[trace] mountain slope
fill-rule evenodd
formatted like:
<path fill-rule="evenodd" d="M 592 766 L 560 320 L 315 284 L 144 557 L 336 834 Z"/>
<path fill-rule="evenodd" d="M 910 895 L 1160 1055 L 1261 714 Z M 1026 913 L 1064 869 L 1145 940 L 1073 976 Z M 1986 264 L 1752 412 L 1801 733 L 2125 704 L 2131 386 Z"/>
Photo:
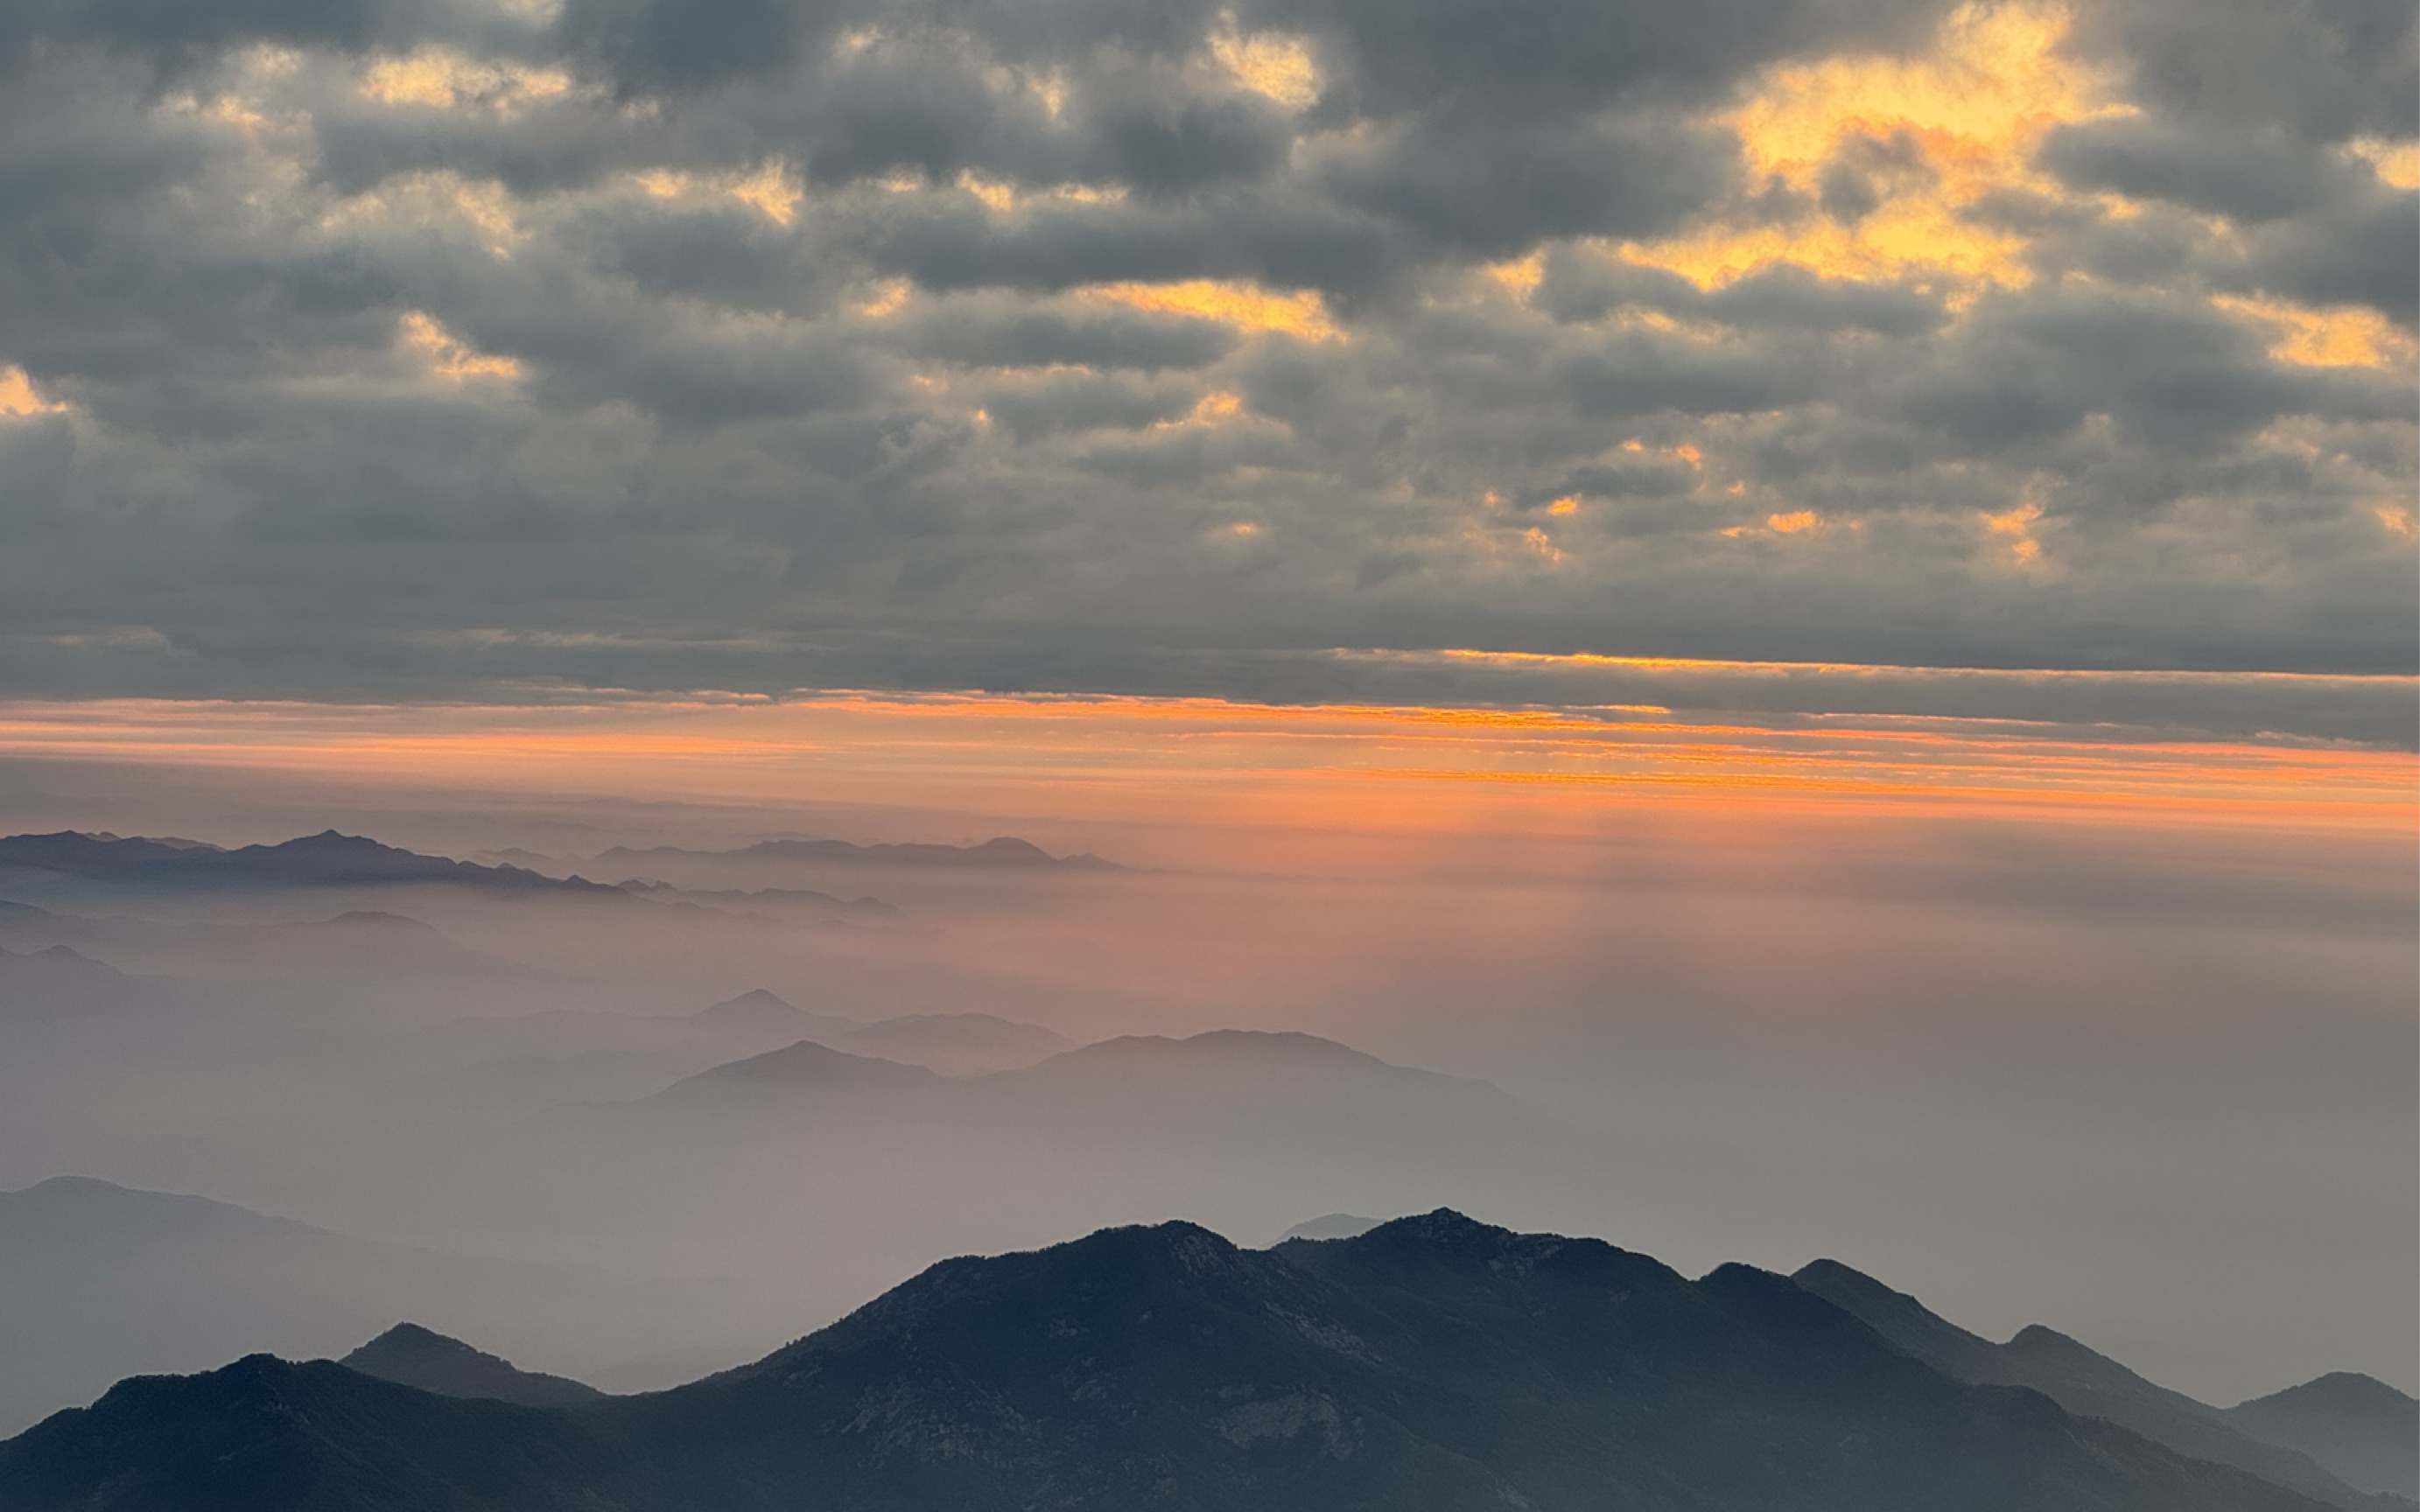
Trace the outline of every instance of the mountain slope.
<path fill-rule="evenodd" d="M 602 1512 L 606 1506 L 582 1489 L 613 1463 L 610 1450 L 565 1414 L 494 1401 L 453 1398 L 379 1380 L 325 1361 L 297 1365 L 256 1354 L 203 1376 L 137 1378 L 118 1384 L 92 1408 L 60 1413 L 0 1448 L 0 1505 L 11 1509 L 89 1508 L 113 1512 L 271 1512 L 274 1509 L 357 1509 L 361 1512 L 479 1508 L 505 1512 Z"/>
<path fill-rule="evenodd" d="M 2262 1441 L 2303 1452 L 2356 1489 L 2420 1497 L 2420 1402 L 2368 1376 L 2339 1372 L 2226 1410 L 2222 1416 L 2234 1427 Z"/>
<path fill-rule="evenodd" d="M 361 1373 L 442 1396 L 499 1400 L 532 1407 L 554 1407 L 602 1399 L 604 1394 L 583 1383 L 558 1376 L 518 1369 L 505 1360 L 415 1324 L 400 1322 L 343 1357 L 338 1363 Z"/>
<path fill-rule="evenodd" d="M 2234 1466 L 2344 1509 L 2370 1509 L 2378 1504 L 2300 1452 L 2248 1436 L 2224 1421 L 2220 1410 L 2156 1384 L 2071 1338 L 2038 1324 L 2026 1327 L 2006 1344 L 1995 1344 L 1940 1319 L 1919 1302 L 1837 1261 L 1817 1260 L 1792 1278 L 1800 1286 L 1858 1318 L 1888 1340 L 1948 1376 L 1974 1383 L 2024 1386 L 2039 1390 L 2077 1415 L 2107 1419 L 2191 1458 Z"/>
<path fill-rule="evenodd" d="M 749 1512 L 810 1505 L 830 1512 L 1003 1512 L 1031 1507 L 1251 1512 L 1567 1512 L 1615 1506 L 1637 1512 L 2312 1512 L 2321 1504 L 2230 1469 L 2189 1461 L 2111 1425 L 2071 1417 L 2041 1395 L 1952 1382 L 1788 1279 L 1733 1265 L 1697 1282 L 1601 1242 L 1511 1233 L 1442 1211 L 1345 1240 L 1246 1252 L 1188 1223 L 1113 1229 L 1048 1250 L 939 1264 L 839 1322 L 747 1366 L 669 1392 L 544 1411 L 427 1396 L 334 1366 L 252 1359 L 204 1377 L 132 1381 L 0 1447 L 0 1505 L 25 1512 L 240 1504 L 255 1512 Z"/>

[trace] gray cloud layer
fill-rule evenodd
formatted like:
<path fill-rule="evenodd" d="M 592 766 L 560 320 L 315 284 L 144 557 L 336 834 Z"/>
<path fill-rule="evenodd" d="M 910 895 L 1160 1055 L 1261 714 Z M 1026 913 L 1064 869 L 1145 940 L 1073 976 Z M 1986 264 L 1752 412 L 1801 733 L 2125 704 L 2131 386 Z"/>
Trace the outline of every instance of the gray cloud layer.
<path fill-rule="evenodd" d="M 0 424 L 0 691 L 458 695 L 546 681 L 759 688 L 889 683 L 1317 695 L 1320 648 L 1484 648 L 1959 665 L 2409 671 L 2415 660 L 2411 328 L 2420 275 L 2407 156 L 2415 110 L 2410 8 L 2343 0 L 2226 8 L 2126 0 L 2080 10 L 2048 61 L 2101 80 L 2117 111 L 2077 111 L 1978 187 L 1923 133 L 1844 135 L 1805 184 L 1761 175 L 1735 112 L 1795 62 L 1937 53 L 1947 12 L 1916 2 L 1598 6 L 1559 0 L 1001 6 L 972 0 L 612 0 L 153 5 L 49 0 L 0 18 L 0 364 L 26 377 Z M 1956 234 L 1996 237 L 2012 269 L 1989 277 L 1904 257 L 1815 269 L 1799 254 L 1693 281 L 1658 251 L 1708 236 L 1857 239 L 1930 194 Z"/>

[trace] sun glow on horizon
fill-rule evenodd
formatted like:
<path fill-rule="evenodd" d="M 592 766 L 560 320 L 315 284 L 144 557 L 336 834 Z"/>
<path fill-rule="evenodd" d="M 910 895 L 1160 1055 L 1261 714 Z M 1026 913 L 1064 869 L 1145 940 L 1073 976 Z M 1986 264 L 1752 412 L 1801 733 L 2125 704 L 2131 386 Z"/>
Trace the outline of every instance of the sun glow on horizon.
<path fill-rule="evenodd" d="M 1636 805 L 1838 807 L 1984 813 L 2077 810 L 2150 820 L 2325 828 L 2410 825 L 2415 812 L 2413 753 L 2325 743 L 2183 740 L 2015 720 L 1876 715 L 1679 717 L 1655 705 L 1511 706 L 1273 705 L 1203 698 L 834 692 L 789 697 L 609 698 L 531 705 L 369 705 L 120 700 L 0 704 L 0 756 L 273 772 L 316 779 L 619 795 L 676 792 L 758 802 L 841 801 L 1026 810 L 1042 802 L 1077 819 L 1249 823 L 1412 832 L 1462 829 L 1479 822 L 1541 832 Z"/>

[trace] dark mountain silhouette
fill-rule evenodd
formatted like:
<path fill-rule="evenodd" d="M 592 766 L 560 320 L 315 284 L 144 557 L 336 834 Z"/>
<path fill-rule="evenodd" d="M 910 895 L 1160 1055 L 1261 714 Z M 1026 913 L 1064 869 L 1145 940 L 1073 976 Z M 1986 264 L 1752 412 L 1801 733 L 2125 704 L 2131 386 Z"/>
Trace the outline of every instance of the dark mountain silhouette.
<path fill-rule="evenodd" d="M 651 860 L 730 859 L 791 860 L 861 864 L 1094 871 L 1124 870 L 1115 864 L 1087 853 L 1058 856 L 1016 837 L 1000 837 L 967 847 L 930 843 L 878 843 L 862 846 L 836 840 L 772 840 L 728 851 L 703 851 L 668 846 L 641 849 L 615 847 L 594 856 L 592 866 L 605 871 L 644 865 Z"/>
<path fill-rule="evenodd" d="M 1824 1259 L 1803 1268 L 1793 1278 L 1799 1286 L 1847 1311 L 1907 1352 L 1954 1379 L 1978 1384 L 2024 1386 L 2041 1392 L 2077 1415 L 2107 1419 L 2191 1458 L 2234 1466 L 2337 1507 L 2389 1512 L 2389 1507 L 2342 1480 L 2304 1453 L 2247 1435 L 2226 1422 L 2220 1410 L 2149 1381 L 2122 1365 L 2054 1330 L 2033 1324 L 1999 1345 L 1942 1319 L 1913 1298 L 1837 1261 Z"/>
<path fill-rule="evenodd" d="M 609 896 L 619 890 L 578 878 L 559 879 L 511 866 L 488 866 L 415 853 L 332 829 L 272 845 L 258 844 L 229 850 L 191 841 L 118 837 L 72 831 L 0 838 L 0 876 L 65 877 L 122 887 L 238 888 L 372 886 L 445 882 L 509 892 L 580 892 Z"/>
<path fill-rule="evenodd" d="M 0 1446 L 0 1504 L 19 1512 L 206 1506 L 287 1509 L 737 1512 L 811 1505 L 832 1512 L 1009 1512 L 1010 1508 L 1442 1512 L 1621 1507 L 1631 1512 L 2313 1512 L 2322 1504 L 2238 1471 L 2187 1459 L 2114 1425 L 2072 1417 L 2039 1393 L 1954 1382 L 1788 1278 L 1730 1265 L 1697 1282 L 1601 1242 L 1511 1233 L 1442 1211 L 1345 1240 L 1246 1252 L 1188 1223 L 1109 1230 L 1041 1252 L 942 1262 L 839 1322 L 750 1365 L 665 1393 L 546 1410 L 434 1396 L 326 1363 L 291 1365 L 259 1355 L 204 1376 L 132 1381 Z"/>
<path fill-rule="evenodd" d="M 2228 1409 L 2222 1414 L 2228 1424 L 2254 1438 L 2303 1452 L 2351 1486 L 2371 1491 L 2420 1497 L 2420 1401 L 2366 1375 L 2339 1372 Z"/>
<path fill-rule="evenodd" d="M 413 1323 L 402 1321 L 343 1357 L 339 1364 L 361 1373 L 442 1396 L 490 1399 L 535 1407 L 552 1407 L 602 1399 L 605 1394 L 578 1381 L 558 1376 L 517 1369 L 507 1361 Z"/>

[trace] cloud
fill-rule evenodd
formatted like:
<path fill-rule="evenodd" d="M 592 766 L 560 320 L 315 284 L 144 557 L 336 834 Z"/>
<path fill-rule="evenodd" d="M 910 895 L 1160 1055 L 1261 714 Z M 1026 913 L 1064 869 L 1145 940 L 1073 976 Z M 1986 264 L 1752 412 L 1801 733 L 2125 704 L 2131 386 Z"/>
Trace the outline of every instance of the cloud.
<path fill-rule="evenodd" d="M 972 0 L 302 6 L 259 2 L 194 18 L 103 4 L 17 13 L 0 103 L 0 678 L 17 690 L 464 694 L 534 681 L 775 689 L 814 682 L 1315 692 L 1326 647 L 1562 651 L 1946 664 L 2390 671 L 2413 665 L 2414 162 L 2408 15 L 2352 3 L 2204 12 L 2151 4 L 1574 6 L 1559 1 L 990 6 Z M 153 626 L 178 656 L 79 641 L 93 625 Z"/>

